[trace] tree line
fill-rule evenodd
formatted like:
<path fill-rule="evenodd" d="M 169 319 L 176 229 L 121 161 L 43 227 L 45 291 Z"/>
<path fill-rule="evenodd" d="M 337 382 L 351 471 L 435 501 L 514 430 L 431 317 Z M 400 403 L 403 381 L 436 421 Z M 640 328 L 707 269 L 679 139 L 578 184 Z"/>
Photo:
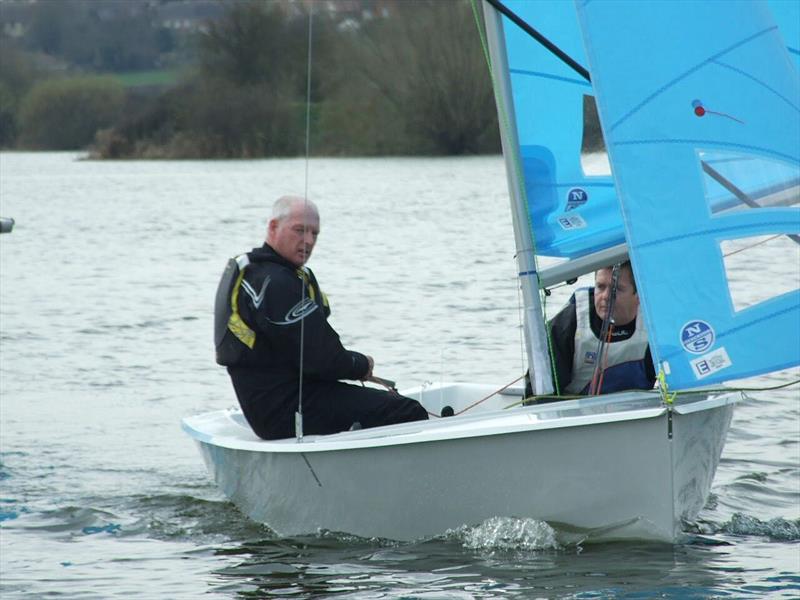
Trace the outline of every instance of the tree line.
<path fill-rule="evenodd" d="M 191 67 L 176 84 L 157 90 L 126 87 L 116 79 L 94 73 L 38 79 L 32 74 L 24 51 L 6 46 L 0 72 L 0 146 L 39 149 L 90 148 L 98 158 L 242 158 L 303 155 L 306 148 L 306 120 L 310 121 L 308 144 L 313 155 L 370 155 L 498 153 L 499 134 L 490 76 L 479 35 L 476 13 L 468 0 L 419 0 L 395 2 L 387 15 L 357 21 L 336 19 L 321 10 L 312 17 L 311 59 L 309 64 L 309 18 L 301 10 L 286 10 L 286 3 L 238 0 L 225 3 L 225 12 L 193 37 Z M 151 32 L 148 44 L 170 48 L 169 43 Z"/>

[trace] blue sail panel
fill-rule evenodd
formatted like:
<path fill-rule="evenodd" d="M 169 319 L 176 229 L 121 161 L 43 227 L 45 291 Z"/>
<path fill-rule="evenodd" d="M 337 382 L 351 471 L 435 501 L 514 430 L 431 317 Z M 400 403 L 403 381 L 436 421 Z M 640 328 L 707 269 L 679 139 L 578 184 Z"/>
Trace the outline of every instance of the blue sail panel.
<path fill-rule="evenodd" d="M 523 182 L 528 202 L 531 224 L 538 254 L 563 257 L 577 257 L 624 242 L 624 233 L 611 174 L 600 175 L 586 174 L 580 151 L 584 145 L 584 113 L 592 102 L 593 91 L 590 83 L 514 24 L 504 18 L 503 26 L 514 108 L 513 118 L 517 129 Z M 586 64 L 574 7 L 570 2 L 556 0 L 510 0 L 504 4 L 578 62 Z M 603 152 L 602 138 L 598 135 L 593 149 Z M 603 156 L 593 156 L 583 161 L 597 160 Z"/>
<path fill-rule="evenodd" d="M 800 2 L 797 0 L 769 0 L 769 6 L 778 25 L 789 54 L 789 58 L 794 62 L 796 68 L 800 71 Z"/>
<path fill-rule="evenodd" d="M 655 361 L 664 368 L 670 387 L 686 388 L 759 374 L 800 364 L 800 288 L 743 308 L 734 305 L 726 272 L 724 246 L 731 241 L 778 235 L 800 242 L 800 223 L 800 78 L 766 1 L 700 2 L 575 0 L 629 246 Z M 796 260 L 791 255 L 775 254 L 775 261 Z"/>

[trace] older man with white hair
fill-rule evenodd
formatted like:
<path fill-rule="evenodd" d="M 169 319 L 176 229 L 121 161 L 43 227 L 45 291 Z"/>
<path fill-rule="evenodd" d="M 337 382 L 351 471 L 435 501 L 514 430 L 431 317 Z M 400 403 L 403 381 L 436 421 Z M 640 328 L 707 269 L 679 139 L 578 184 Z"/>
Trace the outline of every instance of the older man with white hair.
<path fill-rule="evenodd" d="M 374 362 L 371 357 L 343 348 L 337 333 L 328 322 L 330 307 L 313 274 L 305 265 L 311 255 L 320 231 L 319 211 L 313 202 L 302 197 L 284 196 L 276 200 L 268 225 L 266 242 L 245 255 L 232 259 L 220 283 L 215 312 L 215 339 L 218 363 L 226 365 L 244 415 L 256 434 L 265 439 L 280 439 L 295 435 L 295 414 L 302 399 L 303 434 L 329 434 L 357 427 L 365 428 L 416 420 L 427 419 L 427 412 L 418 402 L 391 392 L 347 384 L 339 380 L 371 380 Z"/>

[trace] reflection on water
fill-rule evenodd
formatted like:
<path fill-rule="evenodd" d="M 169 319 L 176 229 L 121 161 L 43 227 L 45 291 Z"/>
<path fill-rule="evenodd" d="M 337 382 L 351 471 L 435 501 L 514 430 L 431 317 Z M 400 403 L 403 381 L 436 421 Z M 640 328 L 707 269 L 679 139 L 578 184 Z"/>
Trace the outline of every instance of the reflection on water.
<path fill-rule="evenodd" d="M 549 597 L 612 598 L 796 597 L 800 507 L 800 406 L 797 388 L 758 393 L 737 408 L 710 500 L 697 522 L 686 524 L 687 540 L 675 546 L 639 544 L 586 544 L 549 525 L 505 515 L 429 539 L 405 544 L 326 533 L 311 537 L 279 539 L 261 525 L 248 521 L 215 489 L 194 446 L 178 427 L 181 417 L 236 403 L 226 373 L 213 364 L 211 310 L 217 280 L 227 258 L 260 243 L 269 206 L 277 195 L 304 190 L 304 162 L 297 160 L 201 162 L 88 162 L 60 154 L 4 154 L 0 156 L 0 214 L 16 218 L 14 232 L 0 237 L 0 594 L 4 598 L 42 597 L 59 593 L 68 598 L 322 597 L 369 598 Z M 519 377 L 525 356 L 520 347 L 518 297 L 503 165 L 499 156 L 463 159 L 319 160 L 310 165 L 311 194 L 322 209 L 322 231 L 312 264 L 332 302 L 334 323 L 347 345 L 376 356 L 376 372 L 408 388 L 426 381 L 467 380 L 503 385 Z M 753 387 L 776 385 L 800 377 L 797 370 L 747 381 Z M 555 289 L 547 310 L 556 311 L 573 288 Z M 769 277 L 770 259 L 765 257 L 757 277 Z M 751 273 L 739 281 L 746 293 Z"/>

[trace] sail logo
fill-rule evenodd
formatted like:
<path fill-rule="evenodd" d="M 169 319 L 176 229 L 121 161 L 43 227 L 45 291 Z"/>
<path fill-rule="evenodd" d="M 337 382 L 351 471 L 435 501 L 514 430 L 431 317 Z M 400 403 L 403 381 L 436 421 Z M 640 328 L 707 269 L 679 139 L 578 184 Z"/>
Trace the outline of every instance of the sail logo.
<path fill-rule="evenodd" d="M 571 188 L 567 194 L 567 199 L 566 212 L 570 211 L 583 205 L 588 201 L 588 194 L 583 188 Z"/>
<path fill-rule="evenodd" d="M 707 322 L 700 320 L 695 320 L 687 323 L 682 327 L 680 337 L 682 346 L 689 352 L 695 354 L 700 354 L 704 352 L 714 344 L 715 338 L 715 334 L 714 330 Z"/>
<path fill-rule="evenodd" d="M 557 221 L 559 225 L 563 230 L 567 231 L 577 229 L 581 229 L 586 228 L 587 224 L 583 218 L 576 214 L 572 216 L 562 216 L 558 217 Z"/>
<path fill-rule="evenodd" d="M 732 365 L 732 362 L 724 347 L 721 347 L 701 357 L 690 361 L 695 375 L 697 379 L 702 379 L 709 376 L 718 371 Z"/>

